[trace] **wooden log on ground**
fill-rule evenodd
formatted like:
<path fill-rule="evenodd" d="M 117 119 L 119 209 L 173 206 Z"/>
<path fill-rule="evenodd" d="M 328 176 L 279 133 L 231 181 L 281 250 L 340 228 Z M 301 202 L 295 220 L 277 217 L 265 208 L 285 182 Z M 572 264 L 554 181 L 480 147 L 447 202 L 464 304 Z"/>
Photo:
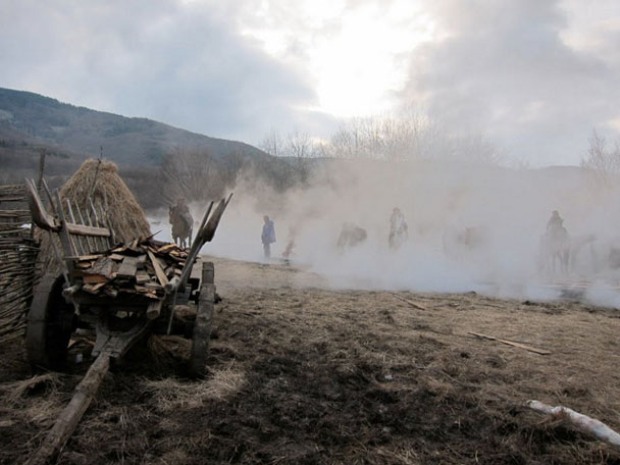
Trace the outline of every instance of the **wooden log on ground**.
<path fill-rule="evenodd" d="M 410 300 L 395 294 L 393 294 L 393 297 L 407 304 L 413 308 L 424 311 L 428 310 L 428 309 Z"/>
<path fill-rule="evenodd" d="M 502 339 L 496 337 L 474 332 L 468 332 L 472 335 L 481 338 L 499 342 L 508 345 L 519 348 L 524 349 L 528 351 L 542 355 L 548 355 L 552 353 L 546 350 L 537 348 L 524 344 L 508 340 Z"/>
<path fill-rule="evenodd" d="M 620 449 L 620 434 L 615 431 L 605 424 L 598 420 L 592 418 L 566 407 L 560 406 L 551 406 L 535 400 L 530 400 L 525 404 L 529 408 L 540 413 L 548 414 L 561 419 L 565 420 L 582 432 L 594 437 Z"/>
<path fill-rule="evenodd" d="M 103 379 L 108 371 L 110 364 L 110 358 L 108 354 L 104 352 L 99 355 L 91 366 L 82 380 L 78 385 L 70 402 L 61 413 L 39 449 L 28 461 L 25 465 L 44 465 L 55 456 L 66 443 L 71 435 L 96 394 Z"/>

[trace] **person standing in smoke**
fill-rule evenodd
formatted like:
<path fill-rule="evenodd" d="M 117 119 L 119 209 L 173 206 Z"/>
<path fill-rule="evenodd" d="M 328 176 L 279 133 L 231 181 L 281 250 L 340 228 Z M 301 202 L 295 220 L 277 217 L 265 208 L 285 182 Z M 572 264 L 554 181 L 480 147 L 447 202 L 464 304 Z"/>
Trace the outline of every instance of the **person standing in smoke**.
<path fill-rule="evenodd" d="M 276 238 L 274 222 L 265 214 L 261 238 L 263 246 L 264 254 L 265 258 L 270 258 L 271 254 L 271 244 L 276 242 Z"/>
<path fill-rule="evenodd" d="M 396 250 L 407 240 L 408 236 L 408 226 L 405 220 L 404 216 L 399 208 L 395 207 L 392 212 L 390 219 L 390 223 L 389 244 L 390 248 Z"/>

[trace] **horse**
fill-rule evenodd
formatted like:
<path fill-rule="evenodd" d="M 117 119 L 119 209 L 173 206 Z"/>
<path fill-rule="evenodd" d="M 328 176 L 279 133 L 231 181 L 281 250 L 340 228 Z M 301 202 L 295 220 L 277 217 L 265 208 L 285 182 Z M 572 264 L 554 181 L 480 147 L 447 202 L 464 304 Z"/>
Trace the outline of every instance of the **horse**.
<path fill-rule="evenodd" d="M 192 239 L 193 219 L 188 211 L 180 211 L 176 206 L 171 206 L 169 209 L 169 221 L 171 225 L 173 241 L 181 248 L 187 248 L 191 245 Z"/>
<path fill-rule="evenodd" d="M 569 267 L 571 252 L 571 240 L 566 228 L 562 226 L 558 226 L 550 229 L 541 237 L 541 267 L 546 270 L 554 274 L 560 273 L 566 275 L 569 271 Z"/>
<path fill-rule="evenodd" d="M 366 230 L 354 224 L 350 223 L 344 223 L 337 241 L 337 246 L 338 250 L 342 251 L 346 248 L 354 247 L 362 243 L 366 240 L 367 236 Z"/>

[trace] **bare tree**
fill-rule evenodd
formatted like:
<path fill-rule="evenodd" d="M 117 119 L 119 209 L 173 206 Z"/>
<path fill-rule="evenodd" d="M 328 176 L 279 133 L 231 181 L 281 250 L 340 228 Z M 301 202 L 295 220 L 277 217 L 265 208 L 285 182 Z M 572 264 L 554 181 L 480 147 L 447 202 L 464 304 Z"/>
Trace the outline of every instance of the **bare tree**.
<path fill-rule="evenodd" d="M 269 134 L 264 137 L 262 141 L 258 144 L 258 148 L 273 156 L 283 156 L 284 144 L 281 135 L 274 130 L 272 130 Z"/>
<path fill-rule="evenodd" d="M 168 203 L 172 203 L 181 196 L 189 201 L 201 201 L 214 198 L 220 195 L 224 188 L 223 183 L 217 173 L 219 171 L 215 161 L 208 151 L 204 150 L 183 151 L 179 150 L 164 157 L 160 170 L 162 182 L 163 198 Z"/>
<path fill-rule="evenodd" d="M 394 161 L 401 161 L 419 159 L 431 159 L 496 164 L 501 161 L 500 153 L 491 141 L 480 134 L 456 134 L 441 128 L 441 126 L 413 112 L 400 117 L 366 118 L 353 119 L 339 129 L 331 138 L 327 151 L 332 157 L 378 159 Z"/>
<path fill-rule="evenodd" d="M 596 176 L 596 181 L 607 187 L 612 183 L 612 179 L 620 174 L 620 149 L 619 142 L 615 141 L 613 146 L 609 147 L 606 139 L 594 129 L 589 140 L 589 148 L 587 152 L 586 157 L 582 159 L 581 166 L 590 170 Z"/>

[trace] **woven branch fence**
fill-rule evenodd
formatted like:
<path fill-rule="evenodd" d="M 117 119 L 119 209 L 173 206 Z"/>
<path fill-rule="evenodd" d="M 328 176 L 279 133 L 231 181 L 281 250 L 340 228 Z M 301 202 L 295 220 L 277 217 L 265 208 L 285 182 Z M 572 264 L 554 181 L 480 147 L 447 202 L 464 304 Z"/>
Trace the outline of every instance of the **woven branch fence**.
<path fill-rule="evenodd" d="M 0 187 L 0 346 L 25 335 L 26 317 L 34 286 L 38 247 L 33 239 L 29 225 L 31 220 L 27 202 L 25 185 L 5 185 Z"/>

